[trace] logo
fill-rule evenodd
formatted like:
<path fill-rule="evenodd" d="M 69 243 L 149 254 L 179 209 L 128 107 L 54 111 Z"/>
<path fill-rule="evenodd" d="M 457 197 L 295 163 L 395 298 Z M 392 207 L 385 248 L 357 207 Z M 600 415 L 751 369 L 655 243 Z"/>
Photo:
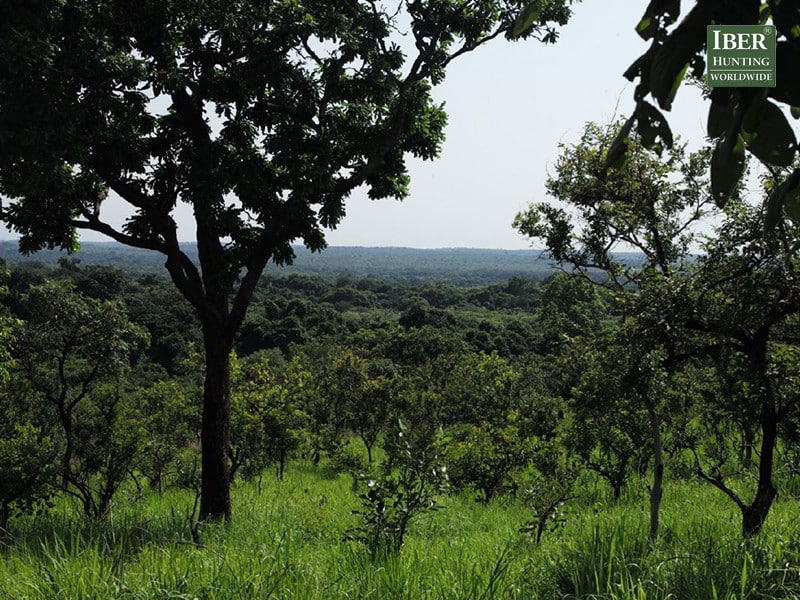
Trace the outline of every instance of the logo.
<path fill-rule="evenodd" d="M 770 25 L 710 25 L 707 29 L 707 68 L 706 81 L 710 87 L 776 87 L 776 29 Z"/>

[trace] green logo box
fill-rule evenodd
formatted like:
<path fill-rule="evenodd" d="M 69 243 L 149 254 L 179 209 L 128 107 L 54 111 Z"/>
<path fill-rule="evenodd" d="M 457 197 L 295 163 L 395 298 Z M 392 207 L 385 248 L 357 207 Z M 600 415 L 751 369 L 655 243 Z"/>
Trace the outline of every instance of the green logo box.
<path fill-rule="evenodd" d="M 771 25 L 709 25 L 707 29 L 707 65 L 706 82 L 711 87 L 776 87 L 776 28 Z"/>

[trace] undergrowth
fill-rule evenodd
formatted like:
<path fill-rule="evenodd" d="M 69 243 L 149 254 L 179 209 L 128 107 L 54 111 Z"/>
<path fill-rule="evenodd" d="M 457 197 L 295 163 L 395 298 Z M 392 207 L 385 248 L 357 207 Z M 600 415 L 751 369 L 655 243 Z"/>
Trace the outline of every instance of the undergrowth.
<path fill-rule="evenodd" d="M 640 484 L 635 484 L 614 504 L 600 482 L 587 482 L 579 496 L 564 507 L 564 525 L 547 533 L 539 544 L 517 530 L 529 518 L 524 503 L 500 497 L 485 505 L 467 494 L 439 497 L 440 510 L 422 515 L 411 524 L 400 554 L 372 556 L 363 545 L 347 540 L 344 533 L 356 525 L 358 502 L 348 475 L 335 476 L 310 466 L 295 464 L 281 481 L 265 479 L 263 485 L 241 483 L 234 488 L 235 520 L 229 525 L 201 524 L 198 545 L 191 532 L 192 494 L 175 491 L 130 498 L 103 521 L 88 520 L 63 499 L 47 514 L 13 520 L 0 548 L 0 600 L 142 599 L 207 600 L 258 598 L 293 599 L 506 599 L 710 600 L 800 598 L 800 513 L 796 501 L 787 497 L 778 500 L 762 534 L 751 540 L 741 540 L 738 510 L 715 490 L 699 482 L 670 483 L 664 497 L 663 534 L 657 544 L 647 542 L 647 503 Z"/>

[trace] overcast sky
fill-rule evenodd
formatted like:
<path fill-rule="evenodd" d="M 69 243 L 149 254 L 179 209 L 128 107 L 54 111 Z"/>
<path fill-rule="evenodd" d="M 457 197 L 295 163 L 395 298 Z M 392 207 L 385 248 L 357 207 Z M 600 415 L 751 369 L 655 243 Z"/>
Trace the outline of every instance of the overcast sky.
<path fill-rule="evenodd" d="M 533 40 L 514 43 L 501 39 L 457 59 L 449 68 L 446 80 L 435 90 L 436 99 L 445 101 L 450 123 L 440 159 L 430 162 L 410 160 L 411 195 L 402 202 L 391 200 L 369 201 L 361 189 L 355 192 L 347 203 L 347 215 L 337 230 L 328 234 L 329 245 L 348 246 L 462 247 L 485 248 L 527 248 L 530 244 L 510 227 L 515 214 L 532 201 L 544 200 L 544 182 L 558 155 L 558 144 L 577 141 L 585 122 L 609 123 L 616 116 L 631 114 L 633 87 L 621 74 L 648 47 L 633 30 L 647 4 L 644 0 L 585 0 L 575 6 L 574 16 L 555 45 L 543 45 Z M 695 88 L 682 88 L 669 119 L 674 132 L 691 141 L 692 148 L 703 142 L 706 111 Z M 184 208 L 177 214 L 182 241 L 194 238 L 190 215 Z M 104 217 L 116 225 L 124 215 L 108 201 L 104 205 Z M 83 240 L 104 240 L 99 234 L 84 233 Z"/>

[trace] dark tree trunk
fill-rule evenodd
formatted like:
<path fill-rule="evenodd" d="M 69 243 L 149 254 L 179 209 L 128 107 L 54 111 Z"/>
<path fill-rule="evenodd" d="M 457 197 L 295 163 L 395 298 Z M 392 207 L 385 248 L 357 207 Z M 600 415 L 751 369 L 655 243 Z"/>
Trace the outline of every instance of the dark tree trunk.
<path fill-rule="evenodd" d="M 74 451 L 74 440 L 72 428 L 72 421 L 71 414 L 63 407 L 63 400 L 58 406 L 59 416 L 64 434 L 65 444 L 65 448 L 61 460 L 61 479 L 62 487 L 65 491 L 68 487 L 70 482 L 72 472 L 71 468 Z"/>
<path fill-rule="evenodd" d="M 367 437 L 362 435 L 361 438 L 364 444 L 368 454 L 368 464 L 372 464 L 373 460 L 372 451 L 374 441 L 368 441 Z"/>
<path fill-rule="evenodd" d="M 201 437 L 202 453 L 200 520 L 230 520 L 231 512 L 228 452 L 230 424 L 230 345 L 220 331 L 204 323 L 203 327 L 206 370 L 204 384 Z"/>
<path fill-rule="evenodd" d="M 238 290 L 235 294 L 227 260 L 207 207 L 214 203 L 199 202 L 194 204 L 197 223 L 197 246 L 202 275 L 188 257 L 182 253 L 175 242 L 168 255 L 166 267 L 178 289 L 195 308 L 202 325 L 205 355 L 205 371 L 201 433 L 201 474 L 199 519 L 204 520 L 220 520 L 229 521 L 231 516 L 230 481 L 228 450 L 230 435 L 230 353 L 235 335 L 241 326 L 258 280 L 270 256 L 269 251 L 259 252 L 250 258 Z M 200 185 L 196 191 L 199 198 L 203 198 L 206 188 Z M 233 305 L 228 305 L 233 294 Z"/>
<path fill-rule="evenodd" d="M 279 481 L 284 479 L 286 459 L 286 452 L 282 447 L 279 452 L 278 476 Z"/>
<path fill-rule="evenodd" d="M 619 481 L 612 482 L 613 498 L 614 501 L 618 501 L 621 496 L 622 485 L 624 485 Z"/>
<path fill-rule="evenodd" d="M 777 495 L 777 491 L 772 482 L 772 477 L 774 453 L 777 437 L 778 416 L 772 407 L 765 407 L 761 417 L 762 439 L 759 463 L 759 475 L 757 491 L 752 503 L 742 508 L 743 518 L 743 534 L 747 537 L 753 536 L 759 533 L 766 519 L 772 504 Z"/>
<path fill-rule="evenodd" d="M 752 452 L 755 441 L 755 433 L 752 426 L 749 424 L 745 424 L 742 429 L 742 443 L 740 455 L 742 466 L 746 469 L 750 469 L 752 465 Z"/>

